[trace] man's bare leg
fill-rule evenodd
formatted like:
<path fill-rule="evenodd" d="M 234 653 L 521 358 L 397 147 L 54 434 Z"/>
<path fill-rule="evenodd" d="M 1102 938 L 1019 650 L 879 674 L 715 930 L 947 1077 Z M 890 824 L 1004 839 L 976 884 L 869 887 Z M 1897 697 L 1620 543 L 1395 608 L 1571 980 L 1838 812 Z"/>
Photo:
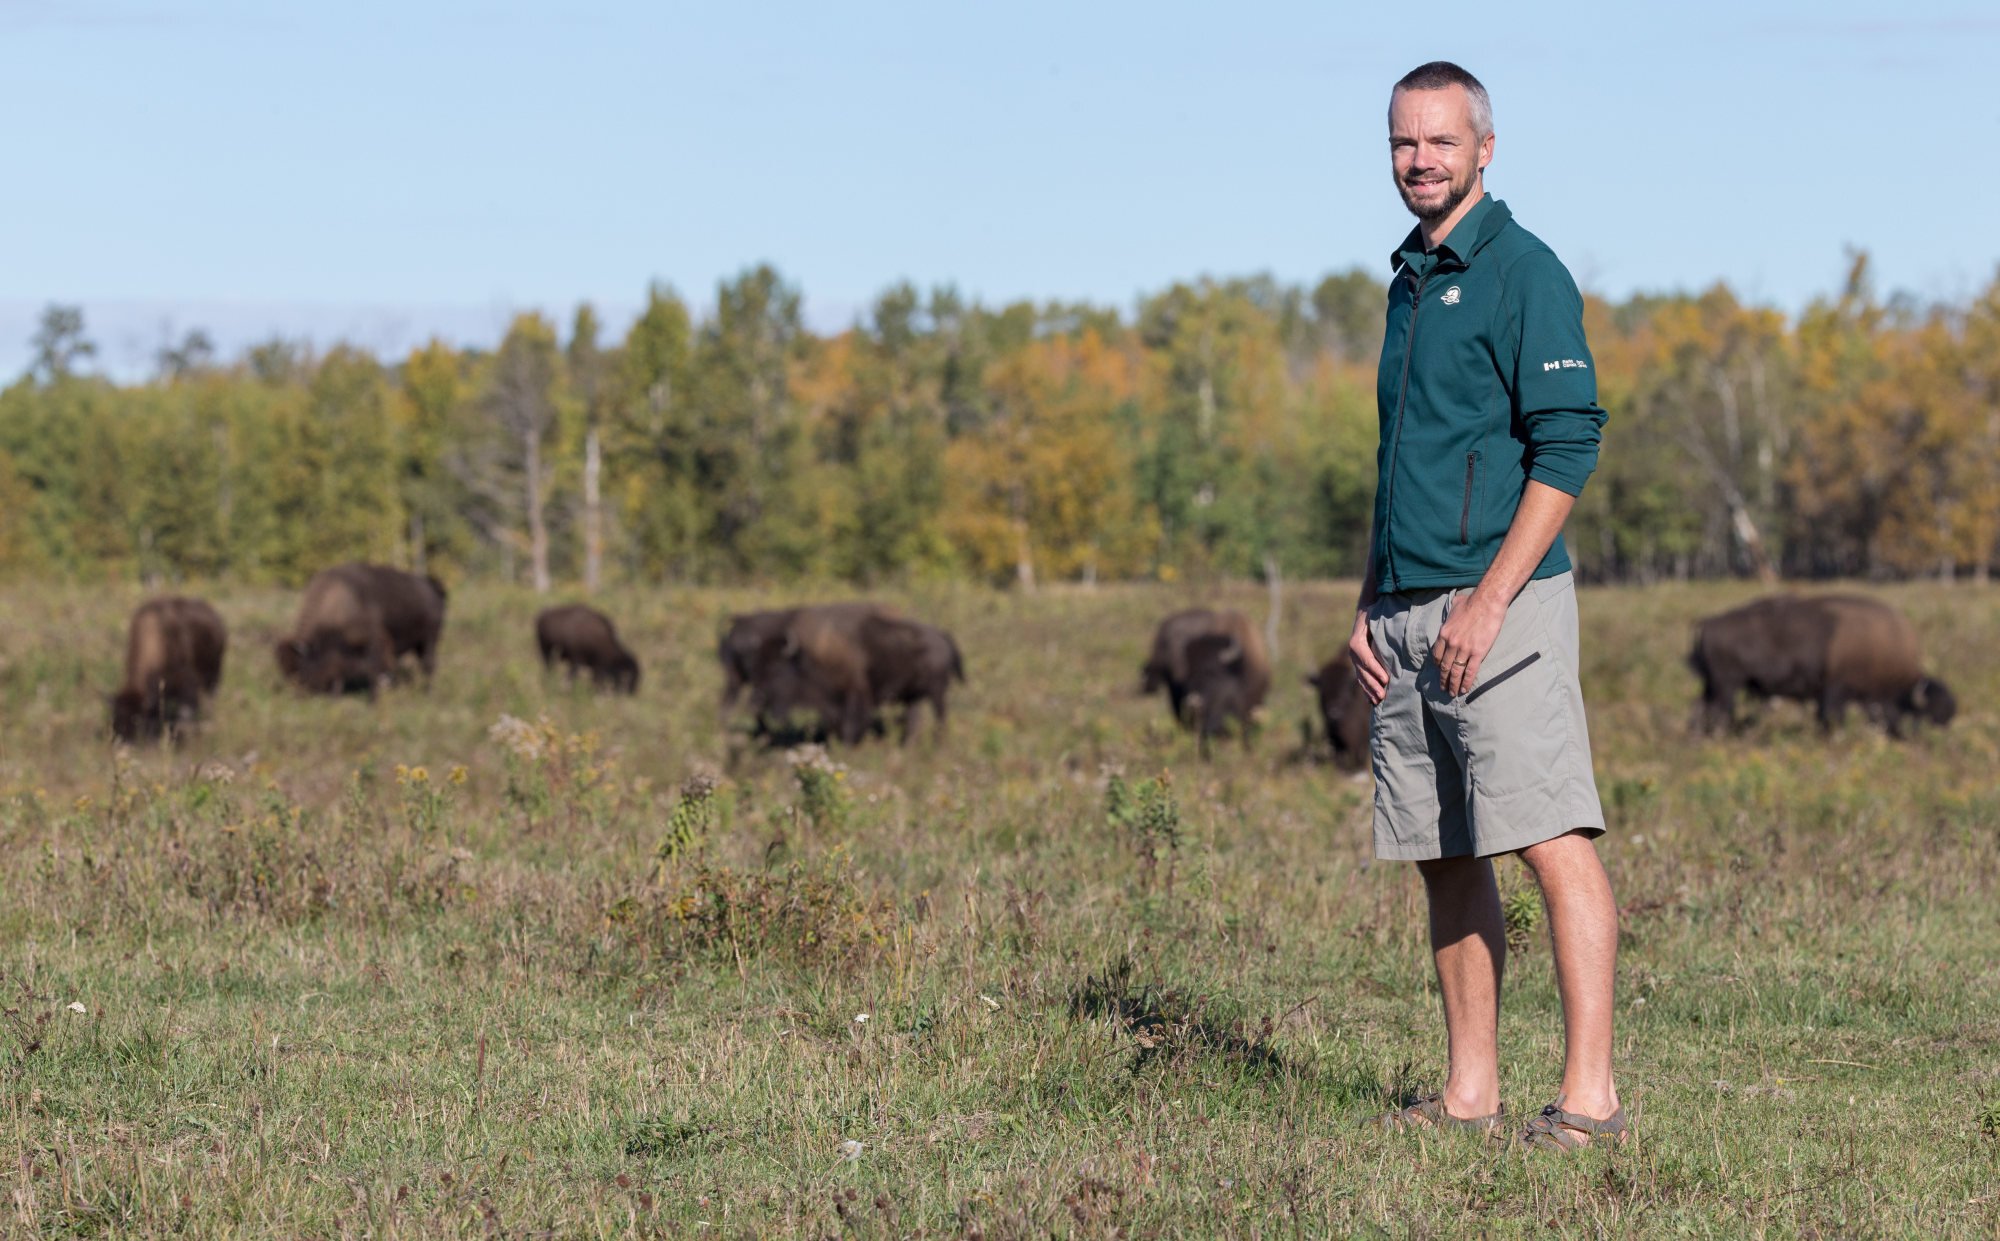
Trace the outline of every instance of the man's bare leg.
<path fill-rule="evenodd" d="M 1499 1000 L 1506 951 L 1503 916 L 1490 860 L 1473 858 L 1454 858 L 1418 862 L 1428 896 L 1431 942 L 1447 1023 L 1449 1072 L 1441 1100 L 1448 1115 L 1467 1119 L 1492 1115 L 1500 1106 L 1497 1061 L 1497 1035 Z"/>
<path fill-rule="evenodd" d="M 1548 909 L 1557 981 L 1564 1015 L 1565 1061 L 1562 1088 L 1565 1110 L 1597 1119 L 1609 1118 L 1619 1107 L 1612 1071 L 1614 984 L 1618 927 L 1616 907 L 1607 877 L 1592 839 L 1578 831 L 1521 850 L 1520 856 L 1538 880 Z"/>

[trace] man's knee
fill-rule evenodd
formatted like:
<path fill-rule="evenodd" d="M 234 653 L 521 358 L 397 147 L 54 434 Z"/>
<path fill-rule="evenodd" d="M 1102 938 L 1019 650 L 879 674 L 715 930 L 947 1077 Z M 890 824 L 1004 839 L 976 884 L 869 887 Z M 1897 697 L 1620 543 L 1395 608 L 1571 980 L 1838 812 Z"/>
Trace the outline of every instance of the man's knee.
<path fill-rule="evenodd" d="M 1563 834 L 1519 850 L 1517 855 L 1529 869 L 1539 875 L 1550 866 L 1558 866 L 1579 860 L 1585 855 L 1595 858 L 1594 833 L 1585 828 L 1577 828 Z"/>

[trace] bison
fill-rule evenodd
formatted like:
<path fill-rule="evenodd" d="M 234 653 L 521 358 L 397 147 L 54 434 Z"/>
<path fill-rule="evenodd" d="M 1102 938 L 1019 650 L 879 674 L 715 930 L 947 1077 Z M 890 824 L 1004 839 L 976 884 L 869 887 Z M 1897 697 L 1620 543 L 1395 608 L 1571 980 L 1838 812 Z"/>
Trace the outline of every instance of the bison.
<path fill-rule="evenodd" d="M 413 575 L 387 566 L 355 563 L 320 571 L 307 584 L 293 632 L 279 642 L 275 653 L 283 675 L 308 692 L 334 694 L 358 690 L 373 696 L 380 685 L 394 676 L 402 655 L 415 656 L 427 688 L 433 675 L 447 596 L 444 586 L 434 577 Z"/>
<path fill-rule="evenodd" d="M 929 701 L 940 732 L 945 725 L 949 682 L 965 679 L 962 657 L 952 637 L 943 630 L 903 618 L 894 608 L 867 602 L 846 602 L 733 616 L 718 641 L 718 657 L 724 668 L 723 711 L 727 711 L 748 687 L 757 735 L 773 740 L 792 735 L 792 719 L 803 712 L 816 720 L 814 739 L 836 738 L 856 745 L 870 733 L 884 731 L 877 710 L 892 705 L 904 707 L 902 738 L 905 743 L 912 734 L 916 707 Z"/>
<path fill-rule="evenodd" d="M 930 624 L 878 614 L 864 618 L 858 632 L 866 663 L 870 713 L 892 704 L 903 706 L 900 741 L 907 746 L 912 734 L 917 706 L 928 701 L 933 714 L 935 735 L 942 737 L 946 729 L 949 683 L 966 680 L 961 652 L 950 633 Z"/>
<path fill-rule="evenodd" d="M 1186 648 L 1193 639 L 1218 628 L 1222 614 L 1209 609 L 1189 609 L 1167 616 L 1157 626 L 1150 655 L 1141 668 L 1140 694 L 1151 694 L 1164 688 L 1169 696 L 1171 712 L 1177 719 L 1181 718 L 1187 673 Z"/>
<path fill-rule="evenodd" d="M 751 736 L 769 745 L 786 746 L 803 742 L 826 743 L 838 736 L 848 706 L 845 699 L 835 695 L 795 658 L 775 657 L 761 666 L 751 693 Z"/>
<path fill-rule="evenodd" d="M 800 608 L 793 618 L 779 656 L 795 664 L 803 684 L 825 705 L 820 706 L 827 728 L 847 744 L 858 744 L 872 727 L 874 713 L 868 678 L 868 658 L 861 636 L 862 627 L 870 618 L 894 614 L 880 605 L 864 602 L 848 602 Z"/>
<path fill-rule="evenodd" d="M 873 708 L 867 680 L 867 660 L 860 643 L 860 624 L 870 616 L 894 616 L 894 610 L 861 601 L 749 613 L 732 617 L 718 641 L 718 657 L 723 666 L 725 682 L 721 706 L 725 714 L 747 687 L 757 735 L 772 739 L 790 735 L 790 719 L 801 711 L 818 718 L 817 740 L 834 735 L 850 743 L 858 742 L 872 727 Z"/>
<path fill-rule="evenodd" d="M 1922 718 L 1943 726 L 1955 716 L 1956 699 L 1943 683 L 1922 673 L 1919 641 L 1909 621 L 1884 604 L 1866 597 L 1841 595 L 1804 598 L 1788 595 L 1767 597 L 1698 622 L 1687 663 L 1703 682 L 1698 724 L 1705 732 L 1733 724 L 1736 697 L 1744 691 L 1760 698 L 1786 698 L 1814 704 L 1822 730 L 1831 731 L 1842 719 L 1848 705 L 1858 703 L 1884 723 L 1892 736 L 1902 736 L 1908 719 Z"/>
<path fill-rule="evenodd" d="M 1336 763 L 1350 769 L 1358 768 L 1368 760 L 1372 708 L 1357 681 L 1351 656 L 1344 650 L 1337 653 L 1305 681 L 1316 690 L 1320 714 Z"/>
<path fill-rule="evenodd" d="M 1262 705 L 1270 683 L 1270 667 L 1262 636 L 1243 613 L 1231 610 L 1190 609 L 1165 617 L 1157 627 L 1151 653 L 1141 669 L 1141 694 L 1165 688 L 1174 718 L 1197 729 L 1205 756 L 1210 738 L 1232 715 L 1241 722 L 1244 744 L 1250 745 L 1253 717 Z"/>
<path fill-rule="evenodd" d="M 123 684 L 110 700 L 113 735 L 126 742 L 150 741 L 175 732 L 182 723 L 200 716 L 203 700 L 213 696 L 219 684 L 226 645 L 226 627 L 217 612 L 205 601 L 185 597 L 169 597 L 151 600 L 136 609 L 129 626 Z"/>
<path fill-rule="evenodd" d="M 552 668 L 558 659 L 566 665 L 572 685 L 579 670 L 588 672 L 594 686 L 628 694 L 636 693 L 641 673 L 635 656 L 619 641 L 613 623 L 604 614 L 583 604 L 572 604 L 545 609 L 537 616 L 535 625 L 538 648 L 545 668 Z"/>
<path fill-rule="evenodd" d="M 719 709 L 725 717 L 746 688 L 753 688 L 758 684 L 760 673 L 781 657 L 790 625 L 799 609 L 793 608 L 732 615 L 718 637 L 717 655 L 724 672 L 724 686 Z"/>
<path fill-rule="evenodd" d="M 1269 685 L 1269 670 L 1260 645 L 1247 644 L 1239 634 L 1209 631 L 1195 638 L 1185 647 L 1186 677 L 1182 701 L 1184 722 L 1197 729 L 1201 757 L 1208 758 L 1211 738 L 1222 733 L 1234 717 L 1246 750 L 1250 746 L 1254 714 L 1261 705 Z"/>

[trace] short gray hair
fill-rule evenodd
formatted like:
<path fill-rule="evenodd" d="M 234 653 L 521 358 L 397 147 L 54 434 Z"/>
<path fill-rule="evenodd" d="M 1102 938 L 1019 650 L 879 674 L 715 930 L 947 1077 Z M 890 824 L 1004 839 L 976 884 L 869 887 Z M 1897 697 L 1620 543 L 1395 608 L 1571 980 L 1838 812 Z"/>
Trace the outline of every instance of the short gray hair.
<path fill-rule="evenodd" d="M 1462 87 L 1468 95 L 1472 122 L 1476 137 L 1483 138 L 1493 132 L 1491 103 L 1487 91 L 1475 76 L 1455 63 L 1441 60 L 1426 63 L 1404 75 L 1392 89 L 1392 107 L 1395 93 L 1407 90 L 1440 90 L 1455 86 Z"/>

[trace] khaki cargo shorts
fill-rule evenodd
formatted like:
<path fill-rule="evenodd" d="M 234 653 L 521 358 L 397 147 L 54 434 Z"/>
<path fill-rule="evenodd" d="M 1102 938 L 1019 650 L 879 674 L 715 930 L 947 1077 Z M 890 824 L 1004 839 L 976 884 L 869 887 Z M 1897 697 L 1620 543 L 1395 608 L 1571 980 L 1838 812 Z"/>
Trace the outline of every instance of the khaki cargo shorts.
<path fill-rule="evenodd" d="M 1573 576 L 1565 573 L 1529 583 L 1515 599 L 1470 691 L 1456 698 L 1446 696 L 1430 654 L 1449 610 L 1470 588 L 1383 595 L 1367 614 L 1368 635 L 1390 676 L 1386 698 L 1372 713 L 1371 748 L 1375 786 L 1374 833 L 1378 858 L 1404 860 L 1496 855 L 1516 851 L 1578 829 L 1600 836 L 1605 824 L 1593 773 L 1578 667 L 1578 625 Z"/>

